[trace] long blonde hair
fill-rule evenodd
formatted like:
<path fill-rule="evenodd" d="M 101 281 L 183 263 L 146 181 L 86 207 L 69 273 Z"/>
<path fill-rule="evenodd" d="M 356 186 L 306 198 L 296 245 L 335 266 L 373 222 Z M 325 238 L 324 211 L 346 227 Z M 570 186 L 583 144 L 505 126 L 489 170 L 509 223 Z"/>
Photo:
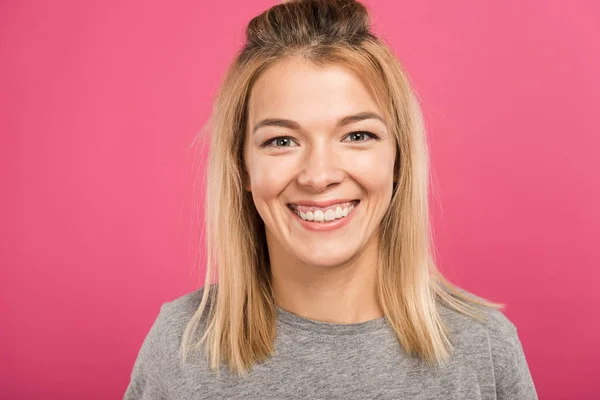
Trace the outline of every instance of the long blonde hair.
<path fill-rule="evenodd" d="M 378 301 L 399 342 L 408 354 L 417 356 L 431 365 L 440 364 L 450 359 L 453 348 L 448 328 L 440 317 L 438 301 L 464 314 L 485 321 L 481 306 L 499 309 L 502 305 L 469 295 L 445 279 L 437 268 L 432 255 L 433 243 L 429 221 L 428 192 L 429 157 L 422 114 L 406 72 L 384 41 L 370 32 L 370 20 L 366 7 L 354 0 L 293 0 L 272 7 L 250 21 L 246 30 L 246 42 L 226 72 L 217 95 L 210 120 L 197 137 L 196 144 L 208 137 L 210 148 L 206 177 L 205 227 L 207 255 L 204 291 L 198 308 L 185 328 L 180 346 L 180 358 L 184 363 L 190 350 L 197 350 L 202 347 L 211 369 L 218 372 L 223 357 L 232 371 L 244 376 L 255 363 L 271 356 L 276 333 L 276 306 L 273 296 L 264 224 L 255 207 L 250 193 L 243 188 L 245 174 L 243 154 L 247 117 L 247 103 L 253 84 L 262 72 L 279 60 L 288 57 L 303 57 L 318 65 L 341 64 L 351 68 L 371 85 L 397 143 L 397 156 L 394 172 L 397 179 L 390 205 L 380 225 L 380 254 L 382 262 L 378 272 Z M 218 278 L 218 291 L 213 283 Z"/>

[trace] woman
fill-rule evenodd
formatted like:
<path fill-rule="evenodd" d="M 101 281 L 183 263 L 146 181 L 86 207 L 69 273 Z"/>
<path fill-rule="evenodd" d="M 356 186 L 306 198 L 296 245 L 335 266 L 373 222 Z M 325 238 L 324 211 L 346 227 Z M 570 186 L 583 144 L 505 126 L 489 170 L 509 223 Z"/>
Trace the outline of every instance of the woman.
<path fill-rule="evenodd" d="M 276 5 L 248 23 L 247 42 L 228 71 L 218 93 L 210 125 L 211 141 L 206 204 L 208 262 L 205 287 L 164 304 L 137 357 L 125 399 L 267 399 L 302 398 L 537 399 L 536 392 L 515 327 L 499 309 L 502 305 L 489 302 L 456 287 L 443 278 L 433 262 L 428 212 L 428 156 L 421 112 L 401 65 L 384 43 L 370 32 L 368 12 L 362 4 L 349 0 L 305 0 Z"/>

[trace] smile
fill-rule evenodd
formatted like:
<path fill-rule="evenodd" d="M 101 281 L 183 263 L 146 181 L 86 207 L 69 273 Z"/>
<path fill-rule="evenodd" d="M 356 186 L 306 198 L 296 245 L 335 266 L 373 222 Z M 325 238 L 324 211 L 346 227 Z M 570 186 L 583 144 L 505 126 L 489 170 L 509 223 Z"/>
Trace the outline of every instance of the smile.
<path fill-rule="evenodd" d="M 345 203 L 335 204 L 324 208 L 314 207 L 300 206 L 293 204 L 288 204 L 288 209 L 292 212 L 295 219 L 306 229 L 314 231 L 327 231 L 337 229 L 343 227 L 351 220 L 360 201 L 355 200 Z"/>

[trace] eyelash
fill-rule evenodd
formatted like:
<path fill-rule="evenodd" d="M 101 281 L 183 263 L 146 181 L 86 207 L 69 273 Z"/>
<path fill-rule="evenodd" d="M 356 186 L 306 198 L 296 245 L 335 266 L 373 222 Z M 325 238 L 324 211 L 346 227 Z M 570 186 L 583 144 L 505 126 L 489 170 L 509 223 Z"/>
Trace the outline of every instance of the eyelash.
<path fill-rule="evenodd" d="M 370 132 L 364 131 L 353 131 L 346 135 L 345 137 L 347 137 L 351 135 L 359 133 L 363 133 L 372 139 L 377 140 L 380 138 L 376 135 Z M 272 143 L 278 139 L 284 138 L 291 139 L 291 137 L 287 136 L 279 136 L 268 140 L 260 146 L 263 147 L 267 147 Z M 273 146 L 276 148 L 284 148 L 289 146 Z M 370 140 L 361 140 L 359 141 L 352 141 L 355 142 L 366 142 Z"/>

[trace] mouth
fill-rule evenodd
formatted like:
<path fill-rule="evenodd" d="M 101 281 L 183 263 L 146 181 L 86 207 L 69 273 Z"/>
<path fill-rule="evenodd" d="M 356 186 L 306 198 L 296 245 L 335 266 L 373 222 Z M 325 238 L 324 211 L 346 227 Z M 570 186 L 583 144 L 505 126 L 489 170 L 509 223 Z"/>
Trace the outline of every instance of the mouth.
<path fill-rule="evenodd" d="M 354 214 L 355 210 L 360 203 L 360 200 L 351 200 L 353 201 L 335 204 L 327 207 L 301 206 L 291 203 L 287 205 L 288 209 L 293 213 L 295 218 L 306 228 L 313 230 L 323 230 L 334 229 L 345 225 Z"/>

